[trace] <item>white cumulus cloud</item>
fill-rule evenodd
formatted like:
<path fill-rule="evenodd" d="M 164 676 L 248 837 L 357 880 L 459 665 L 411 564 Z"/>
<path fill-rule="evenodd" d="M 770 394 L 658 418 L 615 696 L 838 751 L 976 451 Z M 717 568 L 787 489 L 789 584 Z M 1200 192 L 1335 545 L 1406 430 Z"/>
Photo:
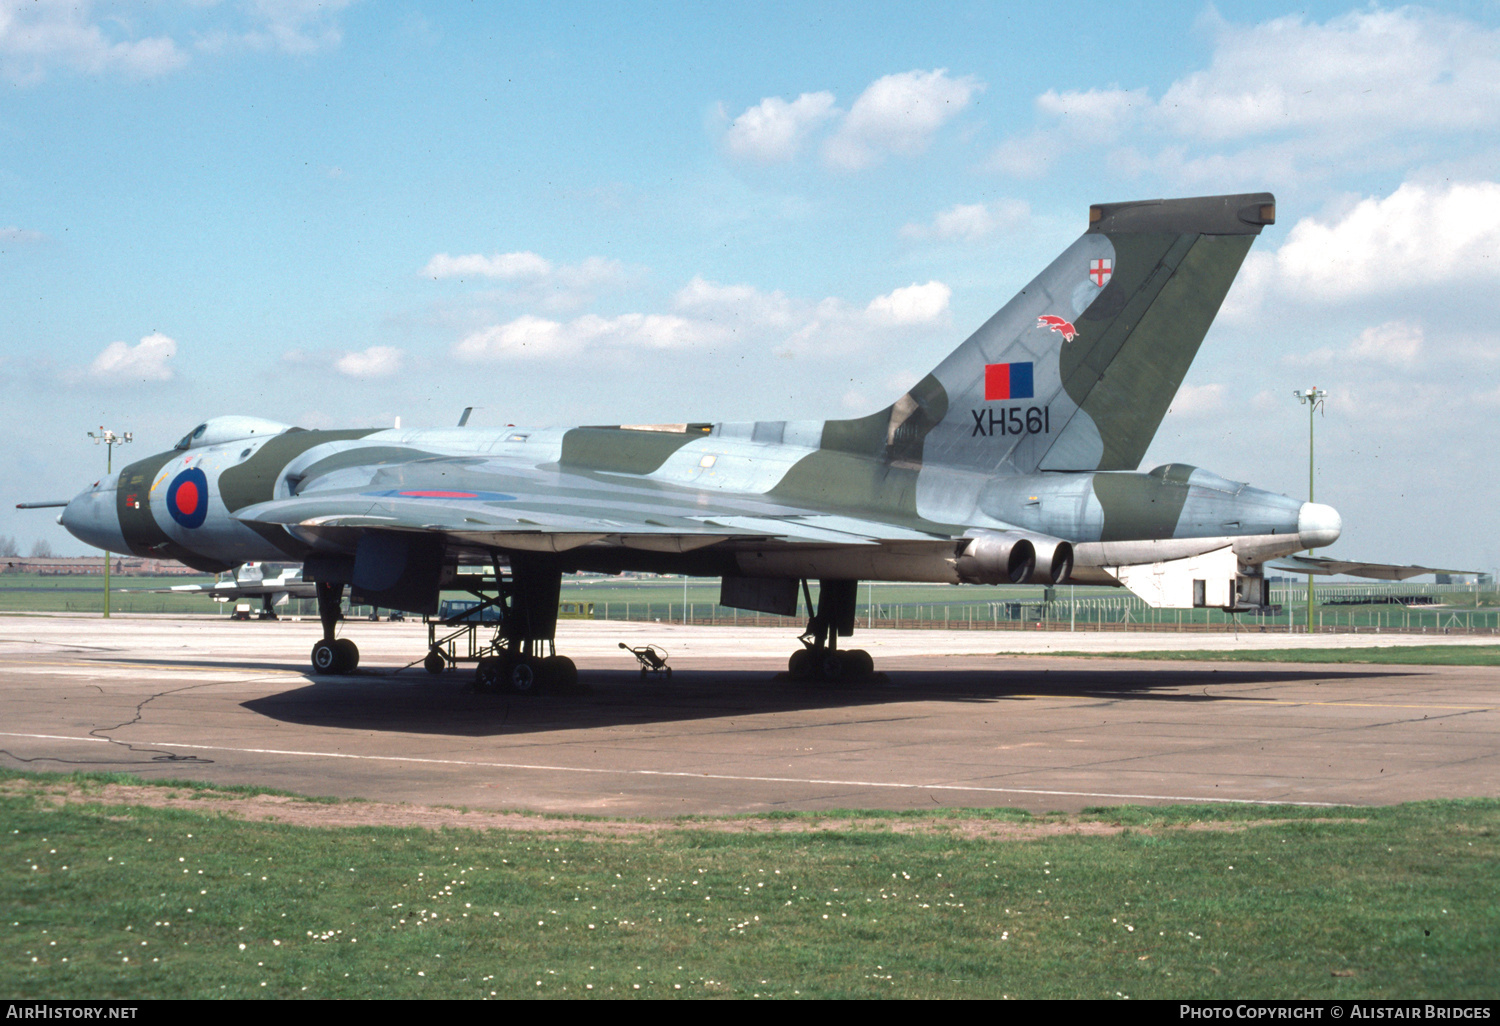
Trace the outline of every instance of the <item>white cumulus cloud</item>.
<path fill-rule="evenodd" d="M 1002 200 L 991 204 L 958 204 L 936 214 L 931 224 L 909 223 L 900 229 L 901 237 L 915 240 L 962 241 L 977 241 L 999 233 L 1012 230 L 1029 221 L 1031 211 L 1028 203 L 1016 200 Z"/>
<path fill-rule="evenodd" d="M 1214 45 L 1208 66 L 1178 78 L 1157 98 L 1144 87 L 1045 92 L 1037 97 L 1038 127 L 1003 140 L 990 155 L 990 169 L 1020 177 L 1038 177 L 1078 150 L 1106 148 L 1098 157 L 1118 174 L 1159 176 L 1183 185 L 1222 186 L 1223 182 L 1325 180 L 1349 169 L 1399 168 L 1421 159 L 1436 161 L 1488 154 L 1500 119 L 1500 31 L 1450 14 L 1414 7 L 1364 9 L 1317 22 L 1296 14 L 1252 24 L 1231 23 L 1211 12 L 1202 22 Z"/>
<path fill-rule="evenodd" d="M 749 285 L 721 285 L 696 276 L 674 296 L 674 305 L 678 310 L 691 313 L 720 324 L 752 325 L 779 328 L 789 328 L 795 325 L 803 312 L 801 305 L 778 290 L 766 292 Z"/>
<path fill-rule="evenodd" d="M 1304 218 L 1291 229 L 1284 244 L 1273 253 L 1251 254 L 1226 306 L 1226 314 L 1237 319 L 1272 295 L 1314 304 L 1325 304 L 1402 294 L 1441 285 L 1469 285 L 1495 282 L 1500 276 L 1500 183 L 1481 180 L 1434 187 L 1408 182 L 1386 197 L 1361 199 L 1339 217 L 1327 220 Z"/>
<path fill-rule="evenodd" d="M 1394 321 L 1364 329 L 1349 347 L 1349 355 L 1355 359 L 1375 361 L 1400 366 L 1409 366 L 1415 364 L 1423 348 L 1424 334 L 1420 325 L 1402 321 Z"/>
<path fill-rule="evenodd" d="M 251 0 L 244 6 L 252 27 L 243 35 L 243 42 L 253 46 L 273 48 L 287 53 L 302 55 L 337 46 L 342 40 L 342 29 L 337 16 L 353 0 Z"/>
<path fill-rule="evenodd" d="M 459 359 L 469 362 L 485 362 L 514 359 L 568 356 L 586 351 L 647 349 L 670 350 L 699 344 L 717 337 L 718 331 L 710 324 L 673 315 L 629 313 L 610 318 L 590 314 L 564 322 L 528 315 L 469 334 L 455 346 L 454 353 Z"/>
<path fill-rule="evenodd" d="M 778 290 L 767 292 L 748 285 L 724 285 L 696 276 L 674 295 L 675 314 L 626 313 L 611 318 L 591 314 L 564 321 L 529 314 L 470 333 L 454 346 L 454 356 L 466 362 L 563 358 L 586 354 L 625 353 L 647 350 L 669 351 L 723 343 L 788 352 L 852 352 L 879 340 L 886 341 L 948 321 L 951 288 L 938 281 L 898 288 L 859 307 L 833 296 L 818 300 L 790 297 Z"/>
<path fill-rule="evenodd" d="M 137 345 L 131 347 L 122 341 L 113 342 L 98 355 L 89 368 L 89 375 L 97 380 L 113 382 L 161 382 L 171 380 L 174 374 L 169 362 L 177 351 L 177 342 L 162 333 L 154 333 L 141 339 Z"/>
<path fill-rule="evenodd" d="M 444 253 L 434 255 L 421 273 L 431 278 L 470 277 L 483 277 L 507 280 L 536 279 L 547 276 L 554 269 L 551 262 L 532 251 L 498 253 L 487 256 L 478 253 L 455 256 Z"/>
<path fill-rule="evenodd" d="M 15 82 L 37 82 L 54 66 L 96 75 L 115 73 L 142 80 L 178 69 L 187 59 L 170 37 L 119 38 L 119 19 L 96 17 L 93 3 L 81 0 L 0 0 L 0 69 Z"/>
<path fill-rule="evenodd" d="M 825 143 L 824 156 L 829 165 L 842 170 L 855 171 L 878 163 L 888 153 L 911 155 L 923 152 L 938 129 L 962 111 L 974 95 L 985 87 L 972 76 L 950 78 L 946 69 L 937 69 L 929 72 L 912 71 L 884 76 L 867 87 L 854 103 L 837 132 Z"/>
<path fill-rule="evenodd" d="M 620 287 L 639 276 L 639 269 L 628 269 L 618 260 L 592 256 L 574 264 L 557 264 L 532 251 L 486 254 L 477 253 L 456 255 L 440 253 L 433 256 L 421 271 L 421 275 L 435 279 L 455 278 L 467 281 L 488 280 L 504 284 L 503 291 L 485 296 L 491 300 L 501 297 L 505 302 L 539 306 L 551 311 L 572 311 L 587 305 L 602 290 Z"/>
<path fill-rule="evenodd" d="M 1395 128 L 1475 128 L 1500 122 L 1500 34 L 1458 18 L 1412 6 L 1393 10 L 1367 9 L 1335 17 L 1320 25 L 1295 14 L 1248 27 L 1220 21 L 1215 25 L 1215 51 L 1209 68 L 1184 77 L 1168 88 L 1157 107 L 1160 119 L 1180 134 L 1207 139 L 1222 139 L 1309 129 L 1324 133 L 1369 135 Z"/>
<path fill-rule="evenodd" d="M 1201 417 L 1221 412 L 1224 405 L 1225 386 L 1215 383 L 1200 385 L 1185 385 L 1180 388 L 1169 407 L 1169 414 L 1190 417 Z"/>
<path fill-rule="evenodd" d="M 1384 199 L 1366 198 L 1334 224 L 1305 218 L 1292 229 L 1286 242 L 1276 253 L 1277 272 L 1284 285 L 1309 294 L 1344 298 L 1380 291 L 1417 287 L 1453 280 L 1490 279 L 1500 273 L 1500 182 L 1456 183 L 1438 190 L 1407 182 Z"/>
<path fill-rule="evenodd" d="M 363 351 L 347 353 L 333 362 L 336 370 L 347 376 L 357 378 L 373 378 L 390 376 L 401 370 L 403 355 L 400 349 L 387 346 L 373 346 Z"/>
<path fill-rule="evenodd" d="M 947 316 L 951 294 L 950 286 L 938 281 L 930 281 L 924 285 L 913 284 L 907 287 L 894 289 L 890 294 L 877 297 L 868 304 L 867 312 L 875 322 L 904 325 L 911 325 L 935 322 Z"/>
<path fill-rule="evenodd" d="M 796 100 L 788 102 L 778 97 L 767 97 L 735 118 L 725 135 L 724 144 L 730 154 L 738 158 L 764 164 L 789 161 L 794 158 L 809 134 L 835 114 L 833 94 L 828 92 L 802 93 Z"/>

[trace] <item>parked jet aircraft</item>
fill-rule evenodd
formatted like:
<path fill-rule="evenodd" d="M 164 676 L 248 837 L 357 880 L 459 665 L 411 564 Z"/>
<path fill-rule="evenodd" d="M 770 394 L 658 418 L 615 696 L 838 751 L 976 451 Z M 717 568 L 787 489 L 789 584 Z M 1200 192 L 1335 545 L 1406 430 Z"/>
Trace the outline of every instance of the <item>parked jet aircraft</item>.
<path fill-rule="evenodd" d="M 221 573 L 212 585 L 190 584 L 178 585 L 163 589 L 149 589 L 152 593 L 171 594 L 204 595 L 218 602 L 227 602 L 245 599 L 261 599 L 261 619 L 276 619 L 275 608 L 286 604 L 290 598 L 313 598 L 316 594 L 316 585 L 303 581 L 301 566 L 280 566 L 273 576 L 265 576 L 266 567 L 262 563 L 251 561 Z"/>
<path fill-rule="evenodd" d="M 105 549 L 172 558 L 214 572 L 247 560 L 300 560 L 316 587 L 324 634 L 311 653 L 316 672 L 342 672 L 357 665 L 357 648 L 334 634 L 344 587 L 360 602 L 430 614 L 443 587 L 479 585 L 457 579 L 458 565 L 494 565 L 493 604 L 503 609 L 502 644 L 479 668 L 479 680 L 522 690 L 577 673 L 553 648 L 561 574 L 574 571 L 682 573 L 721 577 L 723 605 L 794 615 L 799 587 L 813 609 L 808 580 L 821 582 L 818 604 L 790 666 L 797 675 L 830 678 L 869 672 L 870 656 L 838 645 L 851 634 L 860 579 L 969 583 L 1122 583 L 1158 606 L 1262 607 L 1265 561 L 1333 543 L 1342 528 L 1338 513 L 1177 463 L 1135 472 L 1255 237 L 1275 220 L 1274 197 L 1265 193 L 1094 205 L 1084 234 L 932 371 L 890 406 L 859 419 L 590 426 L 570 428 L 307 430 L 249 417 L 217 417 L 192 429 L 173 449 L 132 464 L 70 500 L 59 521 L 77 537 Z"/>

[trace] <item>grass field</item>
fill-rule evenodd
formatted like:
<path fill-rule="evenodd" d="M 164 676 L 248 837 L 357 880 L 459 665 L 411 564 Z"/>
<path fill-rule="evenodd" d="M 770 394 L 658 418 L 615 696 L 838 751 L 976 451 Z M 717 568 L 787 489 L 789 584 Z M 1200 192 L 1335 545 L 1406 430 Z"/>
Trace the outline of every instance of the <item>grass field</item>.
<path fill-rule="evenodd" d="M 1224 629 L 1234 618 L 1218 609 L 1151 609 L 1121 588 L 1084 586 L 1055 588 L 1053 602 L 1043 604 L 1045 590 L 1036 586 L 959 586 L 865 581 L 857 592 L 856 624 L 892 626 L 932 625 L 975 626 L 1042 619 L 1074 625 L 1080 630 L 1117 629 L 1123 624 L 1148 625 L 1159 630 Z M 595 619 L 681 622 L 685 610 L 695 622 L 741 622 L 749 615 L 718 605 L 720 586 L 718 578 L 564 576 L 561 601 L 592 604 Z M 1500 630 L 1500 593 L 1407 584 L 1407 591 L 1424 591 L 1440 605 L 1409 608 L 1390 604 L 1342 605 L 1331 602 L 1315 606 L 1314 622 L 1325 630 Z M 103 612 L 103 594 L 101 577 L 0 574 L 0 612 Z M 181 615 L 228 615 L 232 607 L 201 596 L 146 594 L 146 590 L 190 582 L 194 579 L 115 577 L 111 599 L 112 612 Z M 1264 617 L 1242 613 L 1237 622 L 1243 628 L 1272 630 L 1306 626 L 1306 608 L 1294 586 L 1273 585 L 1272 601 L 1285 606 L 1280 614 Z M 316 603 L 306 598 L 279 608 L 282 615 L 316 616 Z M 1322 586 L 1316 594 L 1332 598 L 1361 592 L 1361 586 L 1343 584 Z M 466 592 L 448 592 L 444 598 L 470 598 Z M 1375 593 L 1390 589 L 1389 584 L 1367 585 Z M 369 607 L 355 607 L 350 616 L 365 616 Z M 793 619 L 807 619 L 805 608 Z"/>
<path fill-rule="evenodd" d="M 1356 664 L 1494 666 L 1500 666 L 1500 645 L 1451 645 L 1431 646 L 1403 645 L 1386 647 L 1319 649 L 1276 649 L 1227 651 L 1207 650 L 1153 651 L 1095 653 L 1089 652 L 1056 652 L 1049 655 L 1072 657 L 1174 661 L 1323 663 Z"/>
<path fill-rule="evenodd" d="M 195 790 L 197 812 L 120 804 L 58 803 L 63 791 L 101 794 L 109 778 L 7 774 L 0 778 L 1 991 L 10 997 L 702 997 L 1450 997 L 1493 998 L 1500 985 L 1500 801 L 1433 802 L 1386 808 L 1119 808 L 1066 817 L 990 811 L 673 821 L 631 831 L 592 824 L 481 832 L 376 826 L 327 830 L 239 820 L 223 814 L 235 792 Z"/>
<path fill-rule="evenodd" d="M 0 612 L 103 612 L 103 577 L 81 575 L 47 576 L 32 574 L 0 574 Z M 202 596 L 193 596 L 143 593 L 151 589 L 166 588 L 183 584 L 212 584 L 213 577 L 129 577 L 113 576 L 111 582 L 111 612 L 190 614 L 225 614 L 224 606 Z"/>

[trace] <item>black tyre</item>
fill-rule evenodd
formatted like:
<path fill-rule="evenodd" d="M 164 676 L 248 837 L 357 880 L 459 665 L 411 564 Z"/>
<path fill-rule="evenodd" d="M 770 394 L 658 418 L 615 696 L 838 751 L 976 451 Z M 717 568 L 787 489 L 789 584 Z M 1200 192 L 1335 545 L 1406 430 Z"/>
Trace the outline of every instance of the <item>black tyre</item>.
<path fill-rule="evenodd" d="M 340 672 L 340 656 L 333 643 L 321 639 L 313 647 L 311 654 L 311 661 L 314 672 L 318 674 L 332 674 Z"/>
<path fill-rule="evenodd" d="M 351 673 L 356 669 L 359 663 L 359 652 L 356 645 L 348 639 L 342 638 L 332 643 L 339 658 L 339 668 L 334 672 L 345 673 Z"/>
<path fill-rule="evenodd" d="M 873 673 L 873 660 L 867 651 L 856 649 L 842 653 L 846 662 L 846 668 L 848 675 L 851 679 L 860 679 L 870 677 Z"/>
<path fill-rule="evenodd" d="M 818 675 L 820 679 L 831 682 L 843 680 L 849 673 L 849 667 L 843 653 L 835 651 L 825 651 L 821 659 L 817 664 Z"/>
<path fill-rule="evenodd" d="M 503 659 L 492 657 L 480 659 L 475 672 L 475 686 L 479 691 L 492 692 L 500 689 L 505 682 L 505 668 Z"/>
<path fill-rule="evenodd" d="M 565 656 L 552 656 L 541 661 L 543 676 L 547 679 L 548 683 L 562 689 L 568 689 L 578 686 L 578 671 L 575 663 L 569 658 Z"/>
<path fill-rule="evenodd" d="M 518 694 L 532 694 L 541 690 L 546 680 L 546 675 L 540 661 L 524 658 L 516 661 L 510 666 L 507 678 L 509 690 Z"/>
<path fill-rule="evenodd" d="M 788 670 L 791 676 L 798 679 L 804 679 L 810 675 L 811 653 L 805 648 L 794 652 L 789 659 Z"/>
<path fill-rule="evenodd" d="M 446 660 L 440 652 L 435 649 L 430 651 L 424 660 L 423 665 L 427 672 L 436 675 L 441 673 L 447 668 L 447 664 Z"/>

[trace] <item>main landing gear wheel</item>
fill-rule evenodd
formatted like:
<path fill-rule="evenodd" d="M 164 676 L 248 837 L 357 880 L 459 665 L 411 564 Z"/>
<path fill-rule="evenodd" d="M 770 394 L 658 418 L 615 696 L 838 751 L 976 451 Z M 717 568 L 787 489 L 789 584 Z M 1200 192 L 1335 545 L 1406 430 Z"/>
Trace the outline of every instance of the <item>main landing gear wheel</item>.
<path fill-rule="evenodd" d="M 512 662 L 508 668 L 506 683 L 511 692 L 519 694 L 529 694 L 539 692 L 546 681 L 546 675 L 543 671 L 542 662 L 522 657 Z"/>
<path fill-rule="evenodd" d="M 569 657 L 555 655 L 541 660 L 540 667 L 542 674 L 548 685 L 565 690 L 575 688 L 578 683 L 578 673 L 576 665 Z"/>
<path fill-rule="evenodd" d="M 435 675 L 442 673 L 447 667 L 447 662 L 443 655 L 435 649 L 430 651 L 422 663 L 428 673 Z"/>
<path fill-rule="evenodd" d="M 864 650 L 856 649 L 843 651 L 810 649 L 804 648 L 793 653 L 789 660 L 788 669 L 790 676 L 798 680 L 829 682 L 854 681 L 869 678 L 873 673 L 873 658 Z"/>
<path fill-rule="evenodd" d="M 874 671 L 873 659 L 867 651 L 859 649 L 853 649 L 843 653 L 847 675 L 853 679 L 859 679 L 871 676 Z"/>
<path fill-rule="evenodd" d="M 357 647 L 347 639 L 338 639 L 334 641 L 321 640 L 314 645 L 311 655 L 311 660 L 314 671 L 319 674 L 340 674 L 352 672 L 358 666 L 359 656 Z"/>
<path fill-rule="evenodd" d="M 491 692 L 503 690 L 518 694 L 535 694 L 550 684 L 557 683 L 565 686 L 577 679 L 576 667 L 566 657 L 552 657 L 548 659 L 534 659 L 507 654 L 481 659 L 476 670 L 475 685 L 478 690 Z"/>
<path fill-rule="evenodd" d="M 493 692 L 499 690 L 504 679 L 504 673 L 502 659 L 495 657 L 489 657 L 479 660 L 475 673 L 475 688 L 482 692 Z"/>

